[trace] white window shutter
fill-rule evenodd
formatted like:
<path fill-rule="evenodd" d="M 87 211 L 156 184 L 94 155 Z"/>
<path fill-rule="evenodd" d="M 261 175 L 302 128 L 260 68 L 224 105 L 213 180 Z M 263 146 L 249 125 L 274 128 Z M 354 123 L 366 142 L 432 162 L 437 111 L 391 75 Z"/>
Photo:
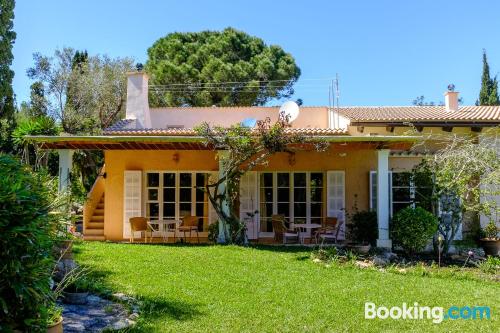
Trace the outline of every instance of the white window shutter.
<path fill-rule="evenodd" d="M 123 238 L 129 238 L 131 230 L 129 220 L 131 217 L 135 217 L 142 216 L 142 171 L 136 171 L 126 170 L 124 173 L 124 208 L 123 215 L 124 219 L 123 224 Z"/>
<path fill-rule="evenodd" d="M 257 209 L 257 205 L 258 181 L 257 172 L 253 171 L 249 171 L 242 176 L 240 180 L 240 193 L 239 197 L 240 205 L 240 220 L 246 222 L 247 230 L 247 235 L 249 239 L 258 239 L 258 224 L 259 226 L 258 213 L 253 219 L 249 219 L 247 213 L 254 213 Z"/>
<path fill-rule="evenodd" d="M 342 223 L 342 227 L 339 233 L 339 238 L 344 240 L 345 236 L 345 171 L 327 171 L 327 217 L 337 217 L 338 221 Z"/>

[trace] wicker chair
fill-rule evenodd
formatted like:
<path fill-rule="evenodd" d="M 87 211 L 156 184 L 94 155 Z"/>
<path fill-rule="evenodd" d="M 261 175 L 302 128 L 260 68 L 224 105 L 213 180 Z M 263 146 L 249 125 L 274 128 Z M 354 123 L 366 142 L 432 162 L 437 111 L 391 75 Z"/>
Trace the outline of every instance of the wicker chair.
<path fill-rule="evenodd" d="M 133 243 L 134 241 L 135 236 L 135 232 L 141 232 L 141 238 L 144 233 L 145 242 L 147 242 L 148 232 L 150 235 L 150 241 L 152 237 L 152 230 L 148 223 L 148 219 L 144 217 L 133 217 L 129 219 L 131 229 L 130 238 L 130 242 Z"/>
<path fill-rule="evenodd" d="M 298 243 L 299 241 L 299 232 L 297 231 L 286 228 L 285 223 L 285 217 L 282 215 L 273 215 L 271 219 L 272 224 L 274 232 L 274 239 L 277 241 L 282 241 L 285 245 L 287 242 L 287 240 L 292 240 Z"/>
<path fill-rule="evenodd" d="M 187 215 L 182 218 L 182 222 L 180 226 L 177 229 L 178 231 L 183 233 L 184 239 L 185 241 L 186 237 L 186 232 L 189 232 L 190 239 L 192 237 L 192 233 L 195 232 L 197 237 L 197 242 L 200 243 L 199 237 L 198 226 L 198 222 L 199 218 L 195 216 Z"/>

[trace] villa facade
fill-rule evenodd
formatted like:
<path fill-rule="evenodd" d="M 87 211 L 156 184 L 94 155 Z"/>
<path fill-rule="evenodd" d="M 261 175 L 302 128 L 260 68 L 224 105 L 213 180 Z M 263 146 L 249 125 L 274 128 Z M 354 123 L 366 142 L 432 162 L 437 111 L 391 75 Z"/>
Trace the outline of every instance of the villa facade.
<path fill-rule="evenodd" d="M 329 148 L 323 152 L 304 150 L 294 154 L 280 153 L 272 157 L 268 164 L 246 173 L 240 183 L 240 217 L 246 222 L 248 239 L 256 241 L 265 241 L 274 237 L 270 217 L 275 214 L 283 214 L 289 221 L 297 223 L 318 223 L 326 217 L 337 217 L 338 221 L 346 222 L 346 216 L 355 206 L 360 210 L 370 209 L 378 211 L 378 246 L 390 248 L 389 222 L 392 215 L 400 209 L 415 203 L 415 185 L 406 173 L 422 160 L 423 152 L 413 149 L 414 144 L 428 134 L 478 134 L 486 128 L 500 125 L 500 106 L 458 106 L 458 92 L 447 91 L 444 106 L 363 107 L 301 107 L 299 116 L 292 122 L 289 131 L 322 138 L 329 142 Z M 204 121 L 214 125 L 229 126 L 249 119 L 262 120 L 267 118 L 278 120 L 279 107 L 180 107 L 150 108 L 148 101 L 148 76 L 140 71 L 128 75 L 126 117 L 106 130 L 101 136 L 37 137 L 43 148 L 60 150 L 60 187 L 67 187 L 73 149 L 98 149 L 104 151 L 105 165 L 89 195 L 84 211 L 84 234 L 86 239 L 119 241 L 130 239 L 130 217 L 143 216 L 151 220 L 178 220 L 188 215 L 197 217 L 199 237 L 206 240 L 210 224 L 216 221 L 217 217 L 201 187 L 218 177 L 219 164 L 214 151 L 205 146 L 193 128 Z M 258 211 L 253 218 L 246 214 Z"/>

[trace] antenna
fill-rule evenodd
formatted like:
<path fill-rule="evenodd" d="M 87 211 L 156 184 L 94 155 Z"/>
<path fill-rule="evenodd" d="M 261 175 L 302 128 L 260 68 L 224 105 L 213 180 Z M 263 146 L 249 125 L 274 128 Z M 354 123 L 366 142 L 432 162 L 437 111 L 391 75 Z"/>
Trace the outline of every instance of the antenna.
<path fill-rule="evenodd" d="M 336 104 L 337 110 L 336 114 L 337 116 L 337 127 L 340 128 L 340 118 L 338 110 L 339 106 L 340 89 L 339 88 L 339 76 L 337 72 L 336 74 L 335 84 L 336 96 Z"/>

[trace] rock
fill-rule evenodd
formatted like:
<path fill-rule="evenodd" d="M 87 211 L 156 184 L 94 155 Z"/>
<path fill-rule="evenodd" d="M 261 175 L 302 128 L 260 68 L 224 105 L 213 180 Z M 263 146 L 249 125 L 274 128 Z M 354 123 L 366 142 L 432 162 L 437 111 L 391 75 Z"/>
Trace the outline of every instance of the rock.
<path fill-rule="evenodd" d="M 385 259 L 391 262 L 395 261 L 398 257 L 396 253 L 390 252 L 384 252 L 382 255 Z"/>
<path fill-rule="evenodd" d="M 371 262 L 360 261 L 356 261 L 355 265 L 361 268 L 368 268 L 373 267 L 373 263 Z"/>
<path fill-rule="evenodd" d="M 135 312 L 133 313 L 129 316 L 130 321 L 131 320 L 135 320 L 134 321 L 138 319 L 139 318 L 139 314 Z"/>
<path fill-rule="evenodd" d="M 119 330 L 124 329 L 130 326 L 130 321 L 129 321 L 125 319 L 120 319 L 111 325 L 111 328 L 115 330 Z"/>
<path fill-rule="evenodd" d="M 389 260 L 382 256 L 381 256 L 378 255 L 373 258 L 373 263 L 375 266 L 379 266 L 382 267 L 387 266 L 390 262 Z"/>
<path fill-rule="evenodd" d="M 313 262 L 316 263 L 320 263 L 323 261 L 321 259 L 317 258 L 313 259 Z"/>

